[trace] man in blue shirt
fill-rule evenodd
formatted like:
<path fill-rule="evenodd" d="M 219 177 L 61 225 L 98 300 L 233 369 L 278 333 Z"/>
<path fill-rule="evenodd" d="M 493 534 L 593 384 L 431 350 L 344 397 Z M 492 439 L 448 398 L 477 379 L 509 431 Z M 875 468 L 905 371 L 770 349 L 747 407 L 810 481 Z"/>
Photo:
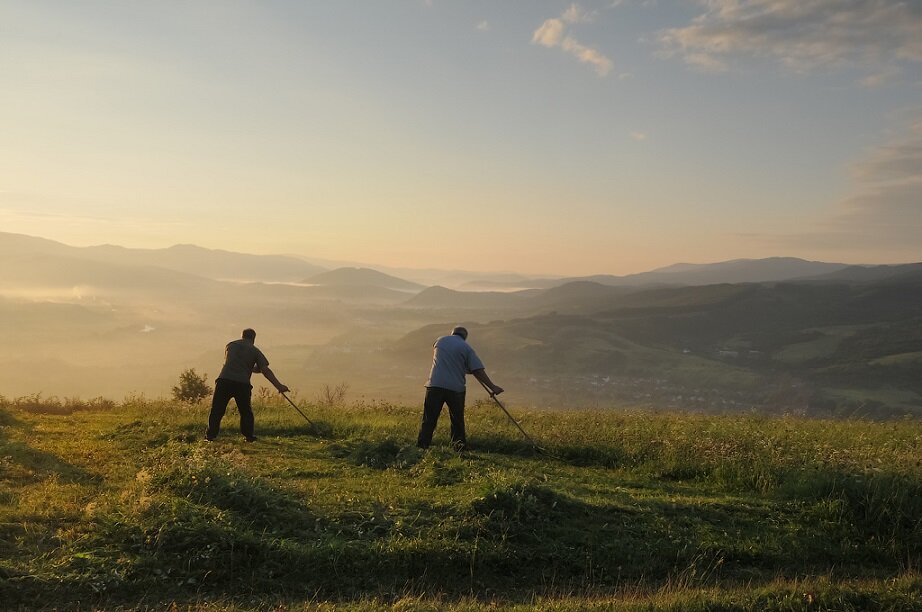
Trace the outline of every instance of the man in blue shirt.
<path fill-rule="evenodd" d="M 483 364 L 473 349 L 466 341 L 469 332 L 463 327 L 455 327 L 449 336 L 443 336 L 437 339 L 433 346 L 433 362 L 426 388 L 423 417 L 418 437 L 417 446 L 424 449 L 429 447 L 443 405 L 447 403 L 451 422 L 451 443 L 456 450 L 464 450 L 467 444 L 465 431 L 464 412 L 466 381 L 466 374 L 472 374 L 487 387 L 494 396 L 502 393 L 504 389 L 494 384 L 487 375 Z"/>
<path fill-rule="evenodd" d="M 208 428 L 205 435 L 207 441 L 212 441 L 217 437 L 224 414 L 231 397 L 235 400 L 240 416 L 240 430 L 247 442 L 252 442 L 256 440 L 254 433 L 254 417 L 251 406 L 251 398 L 252 386 L 249 381 L 252 373 L 262 373 L 276 388 L 282 394 L 290 389 L 279 381 L 270 368 L 267 358 L 255 345 L 256 332 L 249 328 L 242 331 L 242 338 L 228 343 L 225 350 L 225 363 L 216 381 Z"/>

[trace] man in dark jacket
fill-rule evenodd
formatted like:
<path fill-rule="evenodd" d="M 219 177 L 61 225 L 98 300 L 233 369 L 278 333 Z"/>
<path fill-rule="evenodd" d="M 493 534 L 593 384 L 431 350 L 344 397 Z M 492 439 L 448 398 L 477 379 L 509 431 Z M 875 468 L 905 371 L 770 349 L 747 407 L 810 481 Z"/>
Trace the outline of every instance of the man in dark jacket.
<path fill-rule="evenodd" d="M 270 368 L 267 358 L 255 345 L 256 332 L 251 328 L 243 330 L 241 339 L 227 343 L 225 351 L 225 363 L 216 381 L 208 427 L 205 436 L 207 441 L 213 441 L 217 436 L 230 398 L 234 399 L 240 415 L 240 430 L 247 442 L 253 442 L 257 439 L 254 434 L 254 417 L 251 405 L 252 386 L 249 381 L 252 373 L 260 373 L 273 384 L 280 393 L 285 393 L 290 389 L 279 381 Z"/>

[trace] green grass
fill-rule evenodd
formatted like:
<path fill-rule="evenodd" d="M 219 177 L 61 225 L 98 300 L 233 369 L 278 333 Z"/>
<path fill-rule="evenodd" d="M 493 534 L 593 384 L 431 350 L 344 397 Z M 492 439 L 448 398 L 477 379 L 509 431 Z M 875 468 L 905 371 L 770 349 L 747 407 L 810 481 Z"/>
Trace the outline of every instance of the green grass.
<path fill-rule="evenodd" d="M 898 366 L 918 366 L 922 361 L 922 352 L 916 351 L 917 352 L 901 353 L 887 356 L 870 361 L 869 363 L 873 365 Z"/>
<path fill-rule="evenodd" d="M 909 390 L 895 388 L 888 386 L 884 386 L 874 389 L 869 389 L 833 387 L 824 390 L 824 394 L 831 398 L 859 406 L 863 403 L 872 402 L 878 402 L 890 406 L 903 407 L 908 414 L 920 414 L 919 408 L 922 402 L 919 395 Z M 859 408 L 858 414 L 862 414 Z"/>
<path fill-rule="evenodd" d="M 809 362 L 834 357 L 845 342 L 873 329 L 873 325 L 840 325 L 824 327 L 801 329 L 802 334 L 817 336 L 813 339 L 791 343 L 775 351 L 772 356 L 776 361 L 795 366 L 805 364 Z"/>
<path fill-rule="evenodd" d="M 679 610 L 922 609 L 922 423 L 916 421 L 868 422 L 734 416 L 716 417 L 634 411 L 512 411 L 548 452 L 535 453 L 498 408 L 481 402 L 467 408 L 471 452 L 459 457 L 447 448 L 447 414 L 429 452 L 413 446 L 420 409 L 372 402 L 339 409 L 302 405 L 314 426 L 285 404 L 270 400 L 257 407 L 257 444 L 244 444 L 231 409 L 216 443 L 201 441 L 207 409 L 130 397 L 122 403 L 34 397 L 0 401 L 0 598 L 5 609 L 160 609 L 174 602 L 178 608 L 245 610 L 277 609 L 526 610 Z"/>

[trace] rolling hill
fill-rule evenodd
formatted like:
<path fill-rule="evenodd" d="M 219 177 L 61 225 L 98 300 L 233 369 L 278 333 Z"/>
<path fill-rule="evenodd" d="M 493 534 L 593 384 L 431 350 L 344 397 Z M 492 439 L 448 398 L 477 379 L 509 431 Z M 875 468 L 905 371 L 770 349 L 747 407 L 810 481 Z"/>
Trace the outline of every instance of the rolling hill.
<path fill-rule="evenodd" d="M 823 409 L 834 415 L 856 407 L 873 415 L 918 413 L 922 405 L 918 373 L 922 360 L 922 264 L 849 268 L 782 258 L 700 266 L 683 264 L 651 273 L 646 278 L 730 278 L 744 270 L 767 277 L 836 268 L 806 279 L 778 282 L 618 286 L 586 280 L 563 282 L 545 288 L 505 292 L 460 292 L 438 286 L 428 288 L 373 269 L 352 267 L 298 277 L 310 283 L 229 281 L 212 278 L 231 268 L 259 273 L 289 260 L 235 254 L 183 246 L 148 251 L 113 247 L 77 248 L 38 238 L 0 233 L 0 326 L 18 350 L 1 361 L 0 387 L 7 393 L 103 388 L 108 392 L 161 392 L 184 364 L 213 369 L 224 343 L 247 325 L 258 329 L 287 383 L 314 390 L 325 382 L 349 381 L 356 392 L 384 398 L 416 398 L 427 371 L 432 340 L 460 322 L 471 328 L 471 341 L 500 380 L 533 405 L 588 405 L 637 404 L 698 410 Z M 177 269 L 182 261 L 198 261 L 199 274 Z M 275 268 L 287 275 L 306 269 L 298 266 Z"/>
<path fill-rule="evenodd" d="M 534 294 L 535 290 L 519 292 L 477 291 L 458 291 L 439 286 L 434 286 L 425 289 L 402 304 L 407 307 L 434 310 L 452 310 L 507 311 L 523 308 L 528 302 L 528 297 Z"/>
<path fill-rule="evenodd" d="M 588 281 L 574 281 L 545 289 L 529 289 L 509 292 L 489 291 L 457 291 L 438 286 L 427 288 L 403 304 L 408 307 L 433 309 L 470 317 L 472 311 L 478 311 L 487 316 L 536 314 L 549 311 L 572 312 L 589 312 L 606 308 L 618 303 L 620 298 L 637 290 L 632 288 L 616 287 Z"/>
<path fill-rule="evenodd" d="M 830 274 L 849 267 L 845 264 L 810 261 L 791 257 L 772 257 L 760 259 L 741 259 L 703 264 L 679 263 L 645 272 L 620 276 L 607 274 L 599 274 L 590 276 L 532 280 L 522 286 L 533 288 L 548 288 L 576 281 L 592 282 L 605 285 L 624 287 L 704 285 L 728 283 L 763 282 L 779 282 Z M 858 269 L 862 266 L 850 266 Z"/>
<path fill-rule="evenodd" d="M 337 286 L 370 287 L 408 292 L 418 292 L 425 288 L 422 285 L 368 268 L 352 267 L 345 267 L 317 274 L 303 280 L 303 283 L 326 286 Z"/>
<path fill-rule="evenodd" d="M 119 246 L 107 245 L 88 247 L 74 247 L 50 240 L 23 235 L 0 232 L 0 258 L 14 265 L 13 260 L 28 256 L 37 257 L 65 257 L 75 261 L 94 262 L 107 265 L 155 267 L 216 280 L 294 282 L 323 271 L 323 268 L 293 257 L 270 255 L 253 255 L 220 250 L 207 249 L 192 245 L 177 245 L 164 249 L 131 249 Z"/>
<path fill-rule="evenodd" d="M 922 280 L 910 275 L 900 282 L 893 278 L 866 284 L 811 282 L 729 284 L 644 290 L 603 299 L 604 310 L 552 312 L 485 322 L 468 321 L 471 342 L 500 380 L 510 380 L 534 401 L 542 397 L 575 404 L 590 401 L 616 400 L 720 411 L 773 407 L 799 410 L 861 408 L 865 414 L 910 413 L 922 415 L 922 384 L 916 374 L 922 363 Z M 417 330 L 390 344 L 394 362 L 417 363 L 434 340 L 451 326 L 449 321 Z M 596 284 L 576 285 L 581 290 L 599 291 Z"/>

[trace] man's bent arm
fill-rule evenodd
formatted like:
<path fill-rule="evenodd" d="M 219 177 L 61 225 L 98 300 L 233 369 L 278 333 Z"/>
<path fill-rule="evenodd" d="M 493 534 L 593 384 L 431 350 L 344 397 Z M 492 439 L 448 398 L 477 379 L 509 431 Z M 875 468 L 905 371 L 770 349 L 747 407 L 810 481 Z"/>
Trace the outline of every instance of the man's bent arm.
<path fill-rule="evenodd" d="M 276 388 L 280 393 L 284 393 L 290 390 L 288 387 L 280 382 L 270 368 L 267 366 L 260 370 L 264 377 L 270 381 Z"/>
<path fill-rule="evenodd" d="M 485 371 L 485 369 L 472 370 L 471 374 L 474 375 L 476 379 L 488 387 L 492 395 L 498 395 L 504 391 L 504 389 L 493 383 Z"/>

